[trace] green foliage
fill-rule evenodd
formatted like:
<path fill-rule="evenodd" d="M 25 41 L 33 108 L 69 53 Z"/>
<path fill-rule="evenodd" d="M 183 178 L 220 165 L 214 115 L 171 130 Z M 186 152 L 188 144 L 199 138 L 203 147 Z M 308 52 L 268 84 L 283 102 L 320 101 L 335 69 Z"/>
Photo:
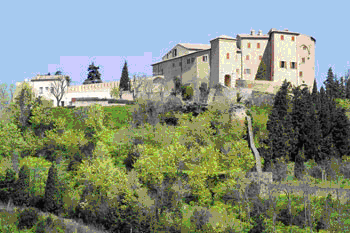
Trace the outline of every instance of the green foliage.
<path fill-rule="evenodd" d="M 31 229 L 37 222 L 39 217 L 38 216 L 38 211 L 34 208 L 26 208 L 19 214 L 18 219 L 18 226 L 17 226 L 19 230 L 26 229 Z"/>
<path fill-rule="evenodd" d="M 30 205 L 29 204 L 30 191 L 29 193 L 30 185 L 30 171 L 28 167 L 29 166 L 23 165 L 25 166 L 22 166 L 19 172 L 19 178 L 15 185 L 14 192 L 12 196 L 13 202 L 17 205 L 22 206 L 22 205 L 26 206 Z"/>
<path fill-rule="evenodd" d="M 115 87 L 111 89 L 110 92 L 111 97 L 116 98 L 122 98 L 120 96 L 121 90 L 120 92 L 120 87 Z"/>
<path fill-rule="evenodd" d="M 62 193 L 60 189 L 60 183 L 58 179 L 57 169 L 54 164 L 50 167 L 45 189 L 45 194 L 44 198 L 45 202 L 45 207 L 46 211 L 51 212 L 57 214 L 61 211 L 63 203 L 63 200 Z"/>
<path fill-rule="evenodd" d="M 182 91 L 181 89 L 182 95 L 182 97 L 184 101 L 189 101 L 193 100 L 194 92 L 194 90 L 192 86 L 190 85 L 184 85 L 181 87 Z"/>
<path fill-rule="evenodd" d="M 128 71 L 127 62 L 125 61 L 120 80 L 120 84 L 119 89 L 122 91 L 130 91 L 130 81 Z"/>
<path fill-rule="evenodd" d="M 258 68 L 257 74 L 256 75 L 255 80 L 269 80 L 266 74 L 267 72 L 267 67 L 263 60 L 260 63 L 260 64 Z"/>
<path fill-rule="evenodd" d="M 26 147 L 26 143 L 22 136 L 19 128 L 15 124 L 11 123 L 6 124 L 0 123 L 0 155 L 5 156 L 3 157 L 11 156 L 13 151 L 16 150 L 20 152 L 22 152 Z"/>

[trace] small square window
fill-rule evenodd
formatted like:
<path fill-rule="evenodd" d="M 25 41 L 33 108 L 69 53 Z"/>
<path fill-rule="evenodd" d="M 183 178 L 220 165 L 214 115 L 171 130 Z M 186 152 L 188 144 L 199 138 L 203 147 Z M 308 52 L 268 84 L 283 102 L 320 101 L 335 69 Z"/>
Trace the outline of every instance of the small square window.
<path fill-rule="evenodd" d="M 239 73 L 239 69 L 236 69 L 236 73 Z"/>
<path fill-rule="evenodd" d="M 43 94 L 43 87 L 40 87 L 39 90 L 39 94 Z"/>
<path fill-rule="evenodd" d="M 173 57 L 176 57 L 177 55 L 177 49 L 174 49 L 173 53 Z"/>
<path fill-rule="evenodd" d="M 293 35 L 292 37 L 292 41 L 295 41 L 295 37 Z"/>
<path fill-rule="evenodd" d="M 51 87 L 51 93 L 54 93 L 54 89 L 55 88 Z"/>
<path fill-rule="evenodd" d="M 179 62 L 179 66 L 182 66 L 182 62 Z"/>
<path fill-rule="evenodd" d="M 299 73 L 300 78 L 301 77 L 303 76 L 303 72 L 301 70 Z"/>
<path fill-rule="evenodd" d="M 48 91 L 49 89 L 49 87 L 45 87 L 45 91 Z"/>
<path fill-rule="evenodd" d="M 173 67 L 175 67 L 175 63 L 173 63 Z"/>
<path fill-rule="evenodd" d="M 248 48 L 251 48 L 251 43 L 248 43 Z"/>
<path fill-rule="evenodd" d="M 207 56 L 203 56 L 203 60 L 201 61 L 206 62 L 207 62 L 207 58 L 209 58 Z"/>
<path fill-rule="evenodd" d="M 246 55 L 246 60 L 249 60 L 249 55 Z"/>
<path fill-rule="evenodd" d="M 191 63 L 194 63 L 195 59 L 196 58 L 191 58 Z"/>
<path fill-rule="evenodd" d="M 281 61 L 280 64 L 280 68 L 286 68 L 285 63 L 285 61 Z"/>
<path fill-rule="evenodd" d="M 281 35 L 281 40 L 284 40 L 284 35 Z"/>
<path fill-rule="evenodd" d="M 305 63 L 305 57 L 302 58 L 302 63 Z"/>
<path fill-rule="evenodd" d="M 191 60 L 189 59 L 187 59 L 187 64 L 190 64 Z"/>
<path fill-rule="evenodd" d="M 262 60 L 262 56 L 259 56 L 259 60 Z"/>
<path fill-rule="evenodd" d="M 227 54 L 227 59 L 231 58 L 230 57 L 230 54 L 228 52 Z"/>
<path fill-rule="evenodd" d="M 260 43 L 257 43 L 257 47 L 259 50 L 260 46 Z"/>

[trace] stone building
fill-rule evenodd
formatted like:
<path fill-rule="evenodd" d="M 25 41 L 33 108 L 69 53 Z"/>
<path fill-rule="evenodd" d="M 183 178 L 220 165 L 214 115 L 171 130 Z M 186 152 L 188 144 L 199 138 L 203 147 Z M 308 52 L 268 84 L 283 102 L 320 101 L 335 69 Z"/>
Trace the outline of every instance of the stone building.
<path fill-rule="evenodd" d="M 282 31 L 272 28 L 265 36 L 260 29 L 257 34 L 252 29 L 250 34 L 239 34 L 234 38 L 223 35 L 211 40 L 209 44 L 197 44 L 179 43 L 162 57 L 162 61 L 152 64 L 153 68 L 153 75 L 163 77 L 171 89 L 173 86 L 172 78 L 177 77 L 181 78 L 183 83 L 192 83 L 196 88 L 202 82 L 208 82 L 210 87 L 220 83 L 228 87 L 233 88 L 240 86 L 262 91 L 267 92 L 276 93 L 285 78 L 286 80 L 297 86 L 304 83 L 312 88 L 315 75 L 315 45 L 316 41 L 313 37 L 290 31 L 286 29 Z M 256 80 L 257 69 L 263 62 L 266 66 L 266 76 L 263 80 Z"/>

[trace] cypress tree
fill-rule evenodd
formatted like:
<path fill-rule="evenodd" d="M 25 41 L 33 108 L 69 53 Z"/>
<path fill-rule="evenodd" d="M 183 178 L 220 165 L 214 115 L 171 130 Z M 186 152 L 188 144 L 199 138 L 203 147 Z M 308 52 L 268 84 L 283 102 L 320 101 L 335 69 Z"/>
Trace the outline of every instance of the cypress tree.
<path fill-rule="evenodd" d="M 58 178 L 57 169 L 54 163 L 49 169 L 48 178 L 46 183 L 44 201 L 45 199 L 45 207 L 46 211 L 51 212 L 57 214 L 59 213 L 62 206 L 63 200 L 63 198 L 61 194 L 60 185 Z"/>
<path fill-rule="evenodd" d="M 258 80 L 266 80 L 266 73 L 267 67 L 264 62 L 265 61 L 261 61 L 260 65 L 259 65 L 257 73 L 255 79 Z"/>
<path fill-rule="evenodd" d="M 332 132 L 332 137 L 334 145 L 338 153 L 337 157 L 341 159 L 343 155 L 349 155 L 350 149 L 350 140 L 349 142 L 350 136 L 350 124 L 348 119 L 345 113 L 345 109 L 341 108 L 337 108 L 334 115 L 335 115 L 333 131 Z"/>
<path fill-rule="evenodd" d="M 337 89 L 336 86 L 334 75 L 331 66 L 328 71 L 327 79 L 324 82 L 325 87 L 326 89 L 326 93 L 328 97 L 335 98 Z"/>
<path fill-rule="evenodd" d="M 338 98 L 345 99 L 346 97 L 346 93 L 345 80 L 343 76 L 342 76 L 340 80 L 340 97 Z"/>
<path fill-rule="evenodd" d="M 295 173 L 303 167 L 303 163 L 307 157 L 305 149 L 307 138 L 309 133 L 307 129 L 308 120 L 308 116 L 310 112 L 310 95 L 308 89 L 304 88 L 300 91 L 300 87 L 296 87 L 293 91 L 293 98 L 292 122 L 295 133 L 295 145 L 292 149 L 291 158 L 295 163 Z"/>
<path fill-rule="evenodd" d="M 130 91 L 130 87 L 129 85 L 130 81 L 128 71 L 127 63 L 126 60 L 122 71 L 122 75 L 120 81 L 120 85 L 119 87 L 121 91 Z"/>
<path fill-rule="evenodd" d="M 349 78 L 346 82 L 345 93 L 345 97 L 348 99 L 350 99 L 350 80 Z"/>
<path fill-rule="evenodd" d="M 30 175 L 30 171 L 26 164 L 25 166 L 22 166 L 19 172 L 19 178 L 15 185 L 15 186 L 12 199 L 13 199 L 14 204 L 20 206 L 29 206 L 29 199 Z"/>
<path fill-rule="evenodd" d="M 269 166 L 273 164 L 277 158 L 286 157 L 287 161 L 290 157 L 290 153 L 292 146 L 294 142 L 294 132 L 292 128 L 291 119 L 288 113 L 290 106 L 290 100 L 288 94 L 290 84 L 285 80 L 280 89 L 277 93 L 274 101 L 274 105 L 270 115 L 269 116 L 267 124 L 267 129 L 269 132 L 269 137 L 267 141 L 269 148 L 269 153 L 264 154 L 266 156 L 265 160 Z"/>

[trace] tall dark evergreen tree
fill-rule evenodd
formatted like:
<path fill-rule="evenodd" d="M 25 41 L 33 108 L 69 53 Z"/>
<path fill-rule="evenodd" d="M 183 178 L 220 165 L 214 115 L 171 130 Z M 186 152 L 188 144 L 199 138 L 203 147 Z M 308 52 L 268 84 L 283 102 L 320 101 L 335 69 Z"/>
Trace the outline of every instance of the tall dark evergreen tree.
<path fill-rule="evenodd" d="M 46 184 L 44 200 L 45 200 L 45 207 L 46 211 L 51 212 L 58 214 L 60 211 L 62 207 L 63 203 L 63 198 L 62 193 L 60 189 L 60 184 L 58 178 L 57 169 L 55 165 L 53 164 L 50 168 L 49 170 L 48 177 Z"/>
<path fill-rule="evenodd" d="M 350 79 L 347 79 L 346 84 L 345 91 L 345 95 L 346 99 L 350 99 Z"/>
<path fill-rule="evenodd" d="M 290 153 L 294 143 L 294 137 L 295 137 L 291 120 L 289 112 L 290 112 L 291 108 L 290 100 L 288 91 L 290 87 L 290 83 L 285 80 L 280 89 L 277 93 L 274 99 L 274 105 L 271 113 L 268 120 L 267 125 L 267 129 L 269 132 L 269 137 L 267 141 L 269 149 L 269 153 L 265 153 L 265 160 L 266 164 L 265 168 L 267 169 L 268 166 L 272 166 L 277 158 L 285 157 L 288 161 L 290 158 Z"/>
<path fill-rule="evenodd" d="M 342 156 L 350 154 L 350 123 L 345 113 L 345 109 L 341 108 L 337 108 L 334 115 L 335 116 L 333 128 L 332 133 L 332 137 L 334 145 L 338 153 L 338 158 L 342 158 Z"/>
<path fill-rule="evenodd" d="M 336 84 L 334 75 L 331 66 L 328 71 L 327 79 L 324 81 L 325 89 L 326 87 L 326 92 L 327 96 L 334 98 L 335 98 L 337 90 L 337 84 Z"/>
<path fill-rule="evenodd" d="M 311 108 L 310 100 L 310 96 L 308 88 L 304 88 L 300 91 L 300 87 L 296 87 L 293 91 L 294 96 L 293 97 L 293 104 L 292 117 L 293 127 L 295 132 L 296 138 L 295 137 L 296 143 L 294 147 L 293 147 L 291 155 L 291 159 L 295 162 L 295 175 L 297 178 L 297 172 L 303 167 L 303 163 L 307 157 L 305 149 L 306 147 L 308 135 L 309 134 L 307 126 L 309 122 L 308 116 L 310 112 L 310 106 Z M 300 166 L 300 169 L 297 167 Z"/>
<path fill-rule="evenodd" d="M 120 90 L 125 91 L 130 91 L 130 81 L 128 71 L 127 63 L 125 60 L 124 66 L 122 71 L 122 75 L 120 81 Z"/>
<path fill-rule="evenodd" d="M 25 166 L 22 166 L 19 172 L 19 178 L 16 183 L 15 186 L 13 194 L 12 199 L 15 205 L 22 206 L 29 206 L 29 202 L 30 194 L 29 196 L 30 178 L 30 171 L 26 164 Z"/>
<path fill-rule="evenodd" d="M 94 65 L 94 63 L 93 62 L 90 66 L 89 64 L 88 73 L 89 71 L 87 79 L 83 82 L 83 85 L 90 84 L 98 83 L 102 83 L 101 76 L 100 72 L 98 71 L 99 67 Z"/>

